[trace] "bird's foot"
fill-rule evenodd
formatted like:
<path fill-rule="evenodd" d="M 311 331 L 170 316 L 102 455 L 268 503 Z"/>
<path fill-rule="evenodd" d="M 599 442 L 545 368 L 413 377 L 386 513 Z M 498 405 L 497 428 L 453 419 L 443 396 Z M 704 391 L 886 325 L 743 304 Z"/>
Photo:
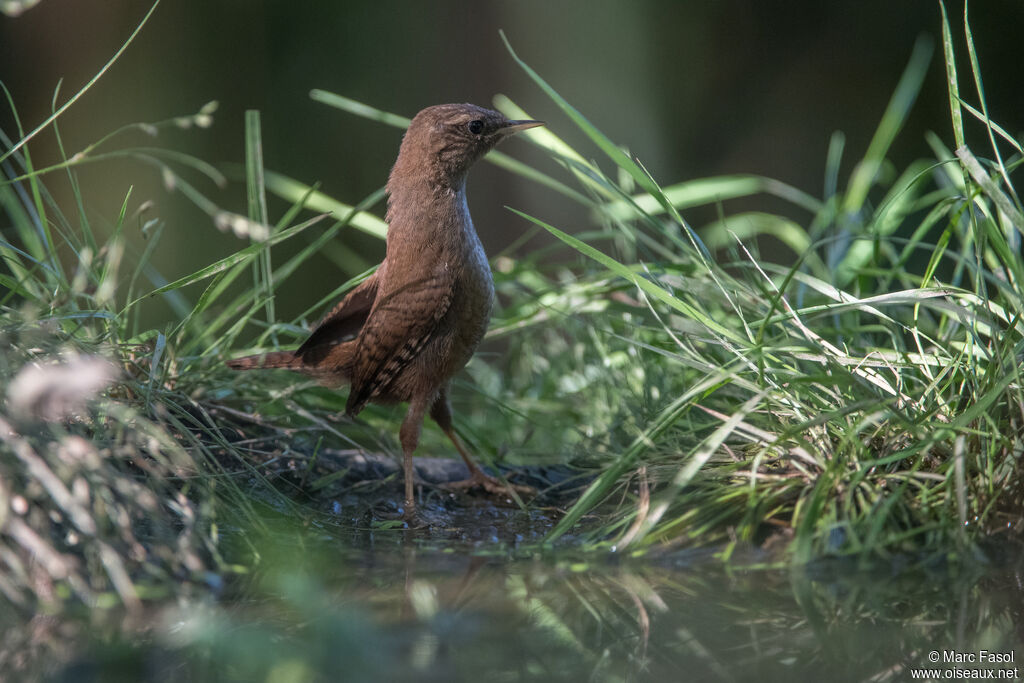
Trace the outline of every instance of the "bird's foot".
<path fill-rule="evenodd" d="M 537 490 L 530 486 L 506 483 L 477 469 L 473 471 L 468 479 L 444 484 L 443 488 L 451 490 L 467 490 L 477 488 L 481 488 L 493 495 L 512 495 L 512 493 L 533 497 L 537 494 Z"/>
<path fill-rule="evenodd" d="M 424 529 L 430 526 L 429 522 L 422 516 L 418 508 L 415 504 L 411 504 L 407 502 L 404 507 L 401 518 L 405 524 L 407 529 L 412 530 Z"/>

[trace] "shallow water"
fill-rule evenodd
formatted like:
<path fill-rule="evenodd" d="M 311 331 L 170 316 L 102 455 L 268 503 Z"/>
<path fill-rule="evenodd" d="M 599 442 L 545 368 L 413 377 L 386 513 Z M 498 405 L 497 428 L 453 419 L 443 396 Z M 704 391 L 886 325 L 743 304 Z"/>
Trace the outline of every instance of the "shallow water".
<path fill-rule="evenodd" d="M 570 550 L 540 552 L 488 539 L 462 541 L 400 531 L 361 531 L 342 535 L 329 528 L 279 526 L 271 532 L 236 532 L 229 545 L 252 561 L 256 571 L 226 580 L 210 577 L 216 599 L 208 587 L 196 586 L 195 597 L 130 617 L 111 612 L 76 618 L 39 617 L 27 624 L 5 623 L 0 664 L 7 680 L 50 678 L 58 680 L 435 681 L 912 680 L 911 668 L 932 666 L 929 653 L 938 653 L 939 676 L 954 677 L 953 667 L 1012 672 L 1024 654 L 1024 561 L 1010 554 L 995 565 L 974 561 L 953 566 L 939 560 L 920 567 L 901 557 L 865 570 L 837 560 L 794 571 L 726 567 L 709 551 L 690 551 L 645 558 L 587 555 Z M 982 651 L 1005 654 L 1014 661 L 949 663 L 941 659 L 973 657 Z M 733 564 L 759 558 L 755 550 Z"/>

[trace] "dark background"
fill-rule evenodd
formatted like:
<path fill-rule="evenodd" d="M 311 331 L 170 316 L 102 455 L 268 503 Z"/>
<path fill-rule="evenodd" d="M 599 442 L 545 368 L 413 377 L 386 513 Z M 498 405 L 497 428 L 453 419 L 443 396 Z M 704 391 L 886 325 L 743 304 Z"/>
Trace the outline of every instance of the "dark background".
<path fill-rule="evenodd" d="M 497 34 L 503 28 L 519 55 L 610 137 L 636 154 L 663 185 L 723 173 L 760 173 L 821 196 L 828 137 L 837 129 L 847 134 L 840 185 L 862 155 L 919 35 L 930 36 L 934 45 L 931 70 L 910 119 L 891 153 L 897 167 L 929 153 L 922 134 L 933 129 L 952 147 L 941 47 L 940 5 L 933 1 L 782 2 L 540 1 L 500 2 L 287 2 L 271 0 L 164 0 L 140 36 L 111 71 L 60 119 L 65 144 L 72 153 L 122 124 L 192 113 L 209 100 L 220 100 L 215 124 L 210 130 L 166 130 L 156 142 L 142 135 L 126 136 L 121 144 L 162 145 L 217 163 L 243 161 L 243 111 L 254 107 L 262 112 L 266 166 L 306 182 L 322 181 L 325 193 L 352 204 L 383 184 L 398 147 L 401 131 L 314 103 L 307 95 L 311 88 L 326 89 L 408 117 L 426 105 L 454 100 L 488 105 L 495 93 L 504 93 L 609 171 L 611 167 L 514 63 Z M 17 18 L 0 17 L 0 78 L 11 91 L 24 127 L 32 129 L 48 115 L 55 85 L 63 77 L 60 103 L 77 91 L 124 42 L 150 5 L 132 0 L 46 0 Z M 155 263 L 167 278 L 180 277 L 240 247 L 237 238 L 216 232 L 208 217 L 176 194 L 166 193 L 152 168 L 129 162 L 112 162 L 82 169 L 88 211 L 113 223 L 129 184 L 134 186 L 130 210 L 149 199 L 168 226 Z M 971 4 L 971 20 L 993 118 L 1018 134 L 1024 109 L 1019 36 L 1024 25 L 1024 4 L 1018 0 L 987 0 Z M 470 203 L 482 240 L 493 255 L 528 227 L 501 207 L 513 205 L 572 232 L 586 217 L 562 198 L 484 163 L 470 176 Z M 285 318 L 328 290 L 347 276 L 324 258 L 282 293 L 278 309 Z M 947 2 L 960 62 L 962 95 L 976 103 L 963 38 L 961 3 Z M 513 140 L 502 149 L 564 179 L 561 170 L 528 144 Z M 201 189 L 223 206 L 245 213 L 242 183 L 223 190 L 199 182 Z M 384 245 L 349 230 L 342 238 L 370 262 L 379 261 Z M 53 133 L 45 132 L 30 145 L 38 166 L 57 160 Z M 66 197 L 66 182 L 57 174 L 46 182 L 58 196 Z M 0 126 L 16 138 L 9 109 L 0 107 Z M 981 128 L 973 125 L 977 144 L 983 143 Z M 785 209 L 766 200 L 759 208 Z M 285 208 L 274 204 L 272 219 Z"/>

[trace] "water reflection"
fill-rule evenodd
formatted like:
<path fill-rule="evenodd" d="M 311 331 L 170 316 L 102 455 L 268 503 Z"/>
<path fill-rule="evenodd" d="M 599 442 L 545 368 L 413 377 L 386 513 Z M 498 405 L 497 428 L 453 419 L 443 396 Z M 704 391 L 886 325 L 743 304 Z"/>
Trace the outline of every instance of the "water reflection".
<path fill-rule="evenodd" d="M 44 619 L 6 629 L 0 663 L 6 672 L 31 677 L 47 674 L 59 680 L 353 680 L 482 681 L 545 680 L 656 681 L 675 680 L 910 680 L 912 667 L 928 667 L 930 652 L 1009 652 L 1015 662 L 986 665 L 989 669 L 1013 668 L 1022 655 L 1022 563 L 1007 561 L 1001 567 L 932 565 L 897 570 L 892 562 L 865 572 L 835 562 L 800 571 L 726 569 L 718 562 L 690 554 L 643 561 L 500 552 L 444 545 L 398 532 L 375 533 L 372 547 L 347 551 L 333 534 L 292 532 L 259 538 L 239 536 L 239 543 L 251 552 L 258 570 L 231 582 L 219 600 L 198 599 L 152 611 L 142 619 L 120 624 L 109 612 L 104 619 Z"/>

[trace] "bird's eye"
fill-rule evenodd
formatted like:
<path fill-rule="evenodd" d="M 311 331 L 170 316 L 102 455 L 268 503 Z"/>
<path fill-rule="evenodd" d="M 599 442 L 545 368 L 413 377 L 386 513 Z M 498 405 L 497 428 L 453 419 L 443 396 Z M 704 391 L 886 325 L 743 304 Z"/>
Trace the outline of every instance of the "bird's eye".
<path fill-rule="evenodd" d="M 484 125 L 483 120 L 473 120 L 468 123 L 468 128 L 471 133 L 475 135 L 479 134 L 483 131 Z"/>

